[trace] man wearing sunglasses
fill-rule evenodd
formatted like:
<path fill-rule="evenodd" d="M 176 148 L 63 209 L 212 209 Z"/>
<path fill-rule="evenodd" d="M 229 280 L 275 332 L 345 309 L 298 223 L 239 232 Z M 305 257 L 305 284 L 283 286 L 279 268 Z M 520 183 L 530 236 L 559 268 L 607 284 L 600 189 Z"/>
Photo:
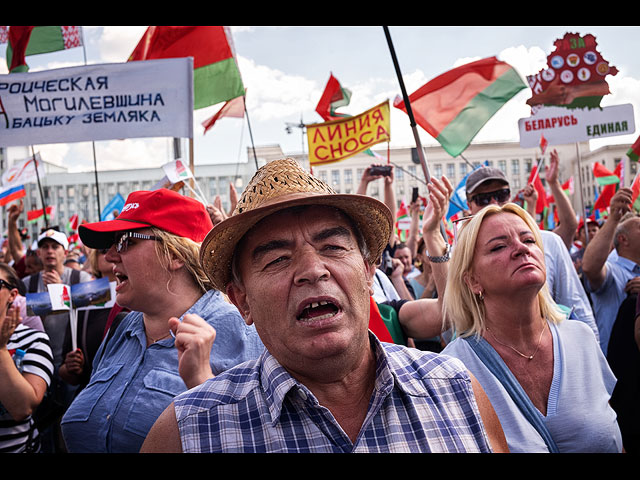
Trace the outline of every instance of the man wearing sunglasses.
<path fill-rule="evenodd" d="M 599 335 L 594 315 L 583 287 L 578 276 L 567 248 L 561 237 L 552 231 L 541 230 L 547 273 L 547 282 L 551 294 L 555 302 L 571 311 L 571 315 L 589 325 L 598 339 Z M 511 195 L 509 183 L 505 175 L 500 169 L 482 166 L 473 171 L 466 180 L 466 192 L 467 202 L 472 215 L 491 204 L 503 205 L 510 201 Z"/>

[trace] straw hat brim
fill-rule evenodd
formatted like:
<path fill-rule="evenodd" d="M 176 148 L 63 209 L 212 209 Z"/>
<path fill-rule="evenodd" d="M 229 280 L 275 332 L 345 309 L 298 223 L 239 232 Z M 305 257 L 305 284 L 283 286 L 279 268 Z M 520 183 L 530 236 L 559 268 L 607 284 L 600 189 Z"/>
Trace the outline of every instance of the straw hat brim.
<path fill-rule="evenodd" d="M 207 275 L 216 289 L 224 291 L 231 278 L 231 266 L 235 249 L 244 235 L 261 220 L 268 216 L 286 208 L 303 205 L 326 206 L 338 208 L 353 220 L 363 236 L 370 252 L 370 261 L 375 262 L 381 255 L 389 240 L 393 225 L 393 216 L 385 204 L 374 198 L 365 195 L 353 194 L 321 194 L 310 192 L 301 192 L 280 196 L 273 204 L 266 204 L 257 208 L 233 215 L 216 225 L 205 238 L 200 249 L 200 261 Z"/>

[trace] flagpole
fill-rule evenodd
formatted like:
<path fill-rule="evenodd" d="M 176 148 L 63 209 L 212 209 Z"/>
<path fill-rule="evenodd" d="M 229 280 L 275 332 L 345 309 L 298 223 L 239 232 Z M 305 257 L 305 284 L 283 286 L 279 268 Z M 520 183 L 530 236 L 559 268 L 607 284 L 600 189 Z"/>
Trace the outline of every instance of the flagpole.
<path fill-rule="evenodd" d="M 95 141 L 91 141 L 92 145 L 94 168 L 94 174 L 96 190 L 96 196 L 98 211 L 98 220 L 100 219 L 101 213 L 100 197 L 98 176 L 97 169 L 97 163 L 95 145 Z M 84 65 L 87 66 L 87 61 L 86 48 L 84 36 L 84 29 L 80 26 L 80 31 L 82 39 L 83 55 L 84 61 Z"/>
<path fill-rule="evenodd" d="M 415 121 L 410 103 L 402 77 L 399 65 L 388 27 L 384 25 L 383 27 L 398 79 L 401 89 L 406 110 L 410 120 L 410 125 L 412 129 L 417 148 L 417 150 L 422 167 L 427 183 L 431 183 L 431 179 L 424 153 L 418 133 Z"/>
<path fill-rule="evenodd" d="M 383 26 L 383 27 L 396 72 L 403 96 L 404 103 L 408 115 L 410 119 L 410 123 L 416 144 L 416 148 L 422 167 L 426 182 L 431 184 L 431 178 L 423 149 L 417 129 L 410 102 L 404 83 L 400 69 L 399 63 L 396 56 L 389 30 L 387 26 Z M 445 242 L 448 242 L 447 236 L 443 220 L 441 218 L 440 223 L 440 232 Z"/>
<path fill-rule="evenodd" d="M 246 98 L 245 96 L 243 101 L 244 105 L 245 115 L 247 119 L 247 123 L 251 141 L 253 154 L 256 167 L 257 170 L 258 168 L 258 162 L 254 143 L 251 126 L 250 123 L 249 116 L 246 104 Z"/>
<path fill-rule="evenodd" d="M 538 177 L 541 165 L 544 159 L 544 155 L 541 155 L 541 156 L 536 166 L 536 171 L 530 183 L 536 182 L 535 181 L 537 177 Z"/>
<path fill-rule="evenodd" d="M 36 159 L 34 150 L 33 145 L 31 145 L 32 155 L 33 160 L 36 173 L 37 182 L 42 203 L 43 207 L 43 212 L 45 224 L 45 228 L 49 228 L 48 218 L 43 192 L 39 175 L 38 164 Z"/>
<path fill-rule="evenodd" d="M 193 187 L 194 187 L 195 178 L 194 159 L 194 143 L 193 136 L 189 138 L 189 160 L 190 170 L 192 174 L 192 176 L 189 180 L 189 182 L 190 188 L 192 192 L 194 191 Z"/>
<path fill-rule="evenodd" d="M 97 170 L 96 152 L 95 147 L 95 141 L 92 141 L 93 158 L 94 164 L 94 174 L 96 189 L 96 196 L 98 211 L 98 217 L 100 216 L 101 210 L 100 197 L 99 188 L 99 184 Z"/>
<path fill-rule="evenodd" d="M 473 168 L 473 164 L 468 161 L 462 154 L 457 155 L 462 158 L 467 164 L 468 165 Z"/>
<path fill-rule="evenodd" d="M 581 215 L 583 216 L 583 220 L 585 235 L 585 243 L 588 244 L 589 240 L 589 235 L 587 226 L 586 209 L 585 211 L 583 192 L 582 182 L 581 165 L 581 154 L 579 146 L 579 142 L 576 142 L 577 161 L 578 171 L 578 180 L 580 193 L 580 197 Z M 582 247 L 585 248 L 586 244 Z"/>

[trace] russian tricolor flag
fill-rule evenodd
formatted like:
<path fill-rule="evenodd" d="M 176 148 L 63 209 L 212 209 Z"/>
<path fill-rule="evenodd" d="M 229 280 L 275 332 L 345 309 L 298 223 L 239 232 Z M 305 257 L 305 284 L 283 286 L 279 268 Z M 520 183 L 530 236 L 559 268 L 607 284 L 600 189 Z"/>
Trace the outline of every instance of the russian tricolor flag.
<path fill-rule="evenodd" d="M 26 196 L 26 192 L 23 184 L 19 186 L 12 187 L 0 192 L 0 206 L 4 206 L 12 201 Z"/>

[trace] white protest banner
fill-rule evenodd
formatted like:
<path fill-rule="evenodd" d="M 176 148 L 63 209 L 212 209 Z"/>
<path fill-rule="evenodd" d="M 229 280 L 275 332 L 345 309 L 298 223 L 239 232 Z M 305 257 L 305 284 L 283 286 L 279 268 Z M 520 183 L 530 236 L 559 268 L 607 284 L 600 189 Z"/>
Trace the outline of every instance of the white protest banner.
<path fill-rule="evenodd" d="M 16 161 L 2 175 L 2 186 L 7 188 L 25 184 L 37 182 L 39 176 L 42 181 L 45 175 L 40 154 L 39 152 L 35 156 L 35 163 L 33 157 L 29 157 L 25 159 Z M 36 163 L 37 165 L 37 174 L 36 171 Z"/>
<path fill-rule="evenodd" d="M 193 59 L 189 57 L 108 64 L 102 64 L 56 69 L 37 72 L 0 75 L 0 146 L 11 146 L 149 137 L 193 137 Z"/>
<path fill-rule="evenodd" d="M 543 107 L 530 117 L 519 119 L 520 147 L 525 148 L 539 147 L 542 134 L 549 145 L 567 144 L 618 135 L 628 135 L 635 131 L 633 104 L 620 105 L 597 108 L 571 109 L 560 107 Z"/>

